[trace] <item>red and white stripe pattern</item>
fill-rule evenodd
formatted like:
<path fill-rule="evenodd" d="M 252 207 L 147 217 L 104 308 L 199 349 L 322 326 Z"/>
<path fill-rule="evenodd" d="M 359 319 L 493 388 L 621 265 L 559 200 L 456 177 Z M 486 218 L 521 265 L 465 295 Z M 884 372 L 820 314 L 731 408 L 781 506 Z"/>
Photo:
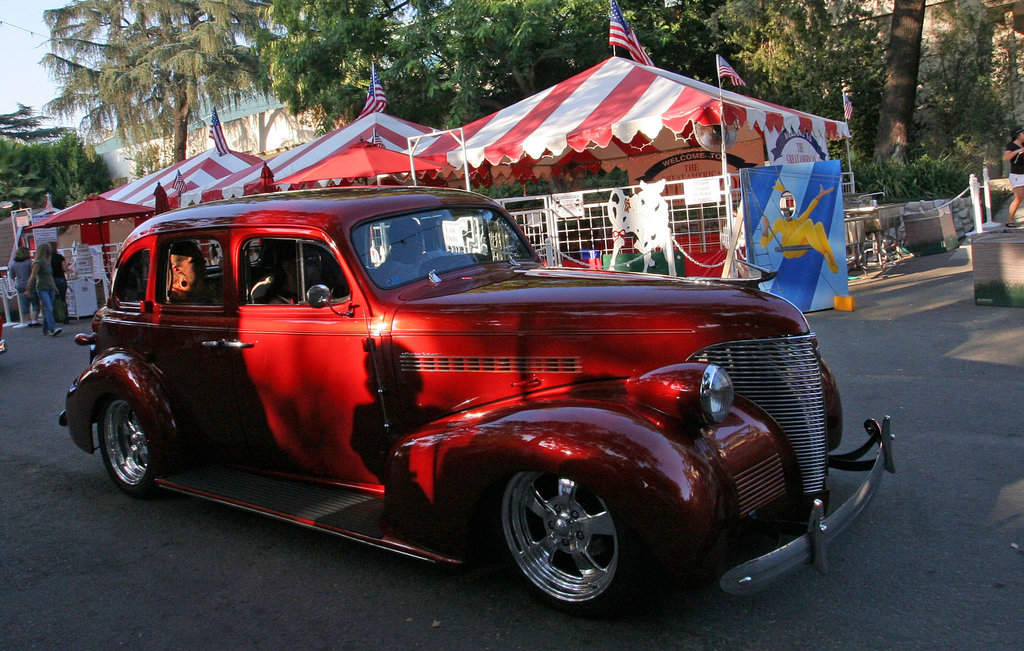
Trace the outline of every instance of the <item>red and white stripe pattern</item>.
<path fill-rule="evenodd" d="M 717 71 L 720 85 L 723 79 L 731 82 L 733 85 L 746 86 L 745 82 L 735 70 L 724 58 L 719 55 L 716 55 Z"/>
<path fill-rule="evenodd" d="M 210 133 L 209 137 L 214 141 L 216 149 L 219 155 L 223 156 L 230 153 L 217 112 L 214 106 L 212 113 Z"/>
<path fill-rule="evenodd" d="M 153 206 L 155 202 L 154 192 L 158 181 L 166 188 L 172 188 L 176 178 L 179 173 L 186 184 L 186 194 L 191 195 L 196 189 L 211 185 L 217 181 L 237 172 L 249 168 L 262 160 L 256 156 L 233 151 L 221 157 L 214 148 L 205 152 L 102 194 L 106 198 L 118 201 Z M 172 202 L 177 198 L 182 205 L 198 202 L 198 195 L 191 201 L 180 202 L 181 197 L 175 196 Z"/>
<path fill-rule="evenodd" d="M 407 152 L 408 137 L 431 133 L 431 128 L 394 117 L 386 113 L 374 112 L 319 138 L 281 153 L 266 162 L 278 180 L 312 166 L 358 142 L 372 140 L 375 134 L 381 146 L 396 151 Z M 241 196 L 255 192 L 261 178 L 262 162 L 206 187 L 202 193 L 203 202 Z M 280 190 L 289 189 L 278 183 Z"/>
<path fill-rule="evenodd" d="M 610 20 L 609 45 L 624 47 L 635 60 L 646 65 L 655 65 L 647 54 L 623 15 L 616 0 L 610 0 Z"/>
<path fill-rule="evenodd" d="M 179 196 L 187 191 L 187 185 L 182 176 L 180 170 L 178 170 L 174 179 L 171 186 L 172 190 L 176 191 Z"/>
<path fill-rule="evenodd" d="M 370 86 L 365 104 L 361 112 L 357 118 L 358 119 L 375 112 L 383 112 L 387 107 L 387 100 L 379 78 L 376 72 L 375 64 L 371 62 L 371 69 Z"/>
<path fill-rule="evenodd" d="M 853 105 L 847 93 L 844 92 L 843 95 L 844 119 L 848 121 L 852 118 L 853 112 Z"/>
<path fill-rule="evenodd" d="M 465 126 L 466 150 L 470 166 L 511 164 L 521 161 L 551 161 L 572 151 L 590 150 L 597 154 L 614 140 L 622 148 L 640 136 L 651 142 L 666 129 L 676 136 L 688 134 L 694 122 L 708 126 L 719 125 L 720 93 L 724 102 L 725 122 L 765 131 L 789 128 L 830 138 L 850 137 L 847 124 L 762 101 L 660 69 L 644 66 L 624 58 L 613 57 L 557 85 Z M 449 137 L 442 137 L 417 150 L 417 154 L 461 169 L 464 150 Z"/>

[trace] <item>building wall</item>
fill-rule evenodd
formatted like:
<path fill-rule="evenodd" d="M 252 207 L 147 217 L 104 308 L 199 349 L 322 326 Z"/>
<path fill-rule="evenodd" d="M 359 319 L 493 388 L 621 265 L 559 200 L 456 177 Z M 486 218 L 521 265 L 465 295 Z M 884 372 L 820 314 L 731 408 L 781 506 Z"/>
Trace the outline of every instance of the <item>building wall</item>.
<path fill-rule="evenodd" d="M 229 148 L 235 151 L 252 154 L 266 158 L 314 139 L 318 135 L 311 121 L 293 115 L 273 97 L 259 97 L 232 107 L 218 107 L 218 114 Z M 96 146 L 96 151 L 105 161 L 116 186 L 137 178 L 134 173 L 136 152 L 145 147 L 155 146 L 170 149 L 169 139 L 152 140 L 138 147 L 127 147 L 120 139 L 112 138 Z M 213 147 L 213 143 L 209 136 L 212 109 L 200 109 L 202 117 L 190 128 L 185 153 L 190 157 Z"/>

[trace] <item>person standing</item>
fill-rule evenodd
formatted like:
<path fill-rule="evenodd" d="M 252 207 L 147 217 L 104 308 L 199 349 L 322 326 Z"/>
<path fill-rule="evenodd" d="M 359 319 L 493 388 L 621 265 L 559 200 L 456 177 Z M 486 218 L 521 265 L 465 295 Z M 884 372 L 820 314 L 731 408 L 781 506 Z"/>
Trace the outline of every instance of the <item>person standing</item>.
<path fill-rule="evenodd" d="M 37 248 L 35 259 L 32 264 L 30 277 L 24 295 L 28 296 L 33 290 L 38 294 L 43 318 L 43 334 L 49 336 L 57 336 L 63 330 L 57 326 L 53 316 L 53 301 L 55 296 L 56 286 L 53 276 L 51 264 L 52 246 L 48 243 L 42 243 Z"/>
<path fill-rule="evenodd" d="M 51 260 L 51 267 L 56 287 L 56 296 L 66 302 L 66 297 L 68 284 L 66 275 L 69 270 L 68 264 L 65 258 L 54 245 Z"/>
<path fill-rule="evenodd" d="M 21 328 L 29 326 L 38 326 L 37 316 L 40 308 L 38 296 L 34 293 L 25 294 L 31 274 L 32 262 L 28 247 L 18 247 L 14 255 L 13 261 L 9 268 L 9 273 L 14 279 L 19 301 L 19 307 L 20 323 L 13 328 Z"/>
<path fill-rule="evenodd" d="M 1007 144 L 1002 159 L 1010 162 L 1009 180 L 1015 197 L 1011 200 L 1006 226 L 1016 227 L 1015 218 L 1015 213 L 1024 198 L 1024 127 L 1016 127 L 1011 133 L 1011 142 Z"/>

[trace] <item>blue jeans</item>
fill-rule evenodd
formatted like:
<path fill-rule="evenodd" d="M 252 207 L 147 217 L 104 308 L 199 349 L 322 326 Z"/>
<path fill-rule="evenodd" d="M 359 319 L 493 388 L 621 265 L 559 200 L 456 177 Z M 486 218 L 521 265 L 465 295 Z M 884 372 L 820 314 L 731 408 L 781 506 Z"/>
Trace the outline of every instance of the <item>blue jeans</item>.
<path fill-rule="evenodd" d="M 33 292 L 30 298 L 26 298 L 23 293 L 25 288 L 18 289 L 18 290 L 18 295 L 20 319 L 21 323 L 28 323 L 31 318 L 31 314 L 33 311 L 37 313 L 41 310 L 37 293 Z"/>
<path fill-rule="evenodd" d="M 39 289 L 37 291 L 42 309 L 43 325 L 43 334 L 47 334 L 57 329 L 57 325 L 53 316 L 53 303 L 55 295 L 55 290 L 51 289 Z"/>

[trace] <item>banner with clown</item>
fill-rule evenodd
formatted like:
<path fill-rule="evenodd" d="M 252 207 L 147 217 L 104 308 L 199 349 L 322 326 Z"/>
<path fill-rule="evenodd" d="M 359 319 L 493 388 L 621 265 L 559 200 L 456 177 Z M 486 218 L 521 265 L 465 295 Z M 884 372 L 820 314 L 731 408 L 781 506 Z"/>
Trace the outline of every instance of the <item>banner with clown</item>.
<path fill-rule="evenodd" d="M 839 160 L 752 168 L 741 170 L 748 258 L 755 265 L 778 271 L 778 275 L 764 287 L 767 291 L 787 299 L 804 312 L 834 308 L 835 296 L 849 296 L 846 260 L 846 241 L 841 184 L 841 168 Z"/>

